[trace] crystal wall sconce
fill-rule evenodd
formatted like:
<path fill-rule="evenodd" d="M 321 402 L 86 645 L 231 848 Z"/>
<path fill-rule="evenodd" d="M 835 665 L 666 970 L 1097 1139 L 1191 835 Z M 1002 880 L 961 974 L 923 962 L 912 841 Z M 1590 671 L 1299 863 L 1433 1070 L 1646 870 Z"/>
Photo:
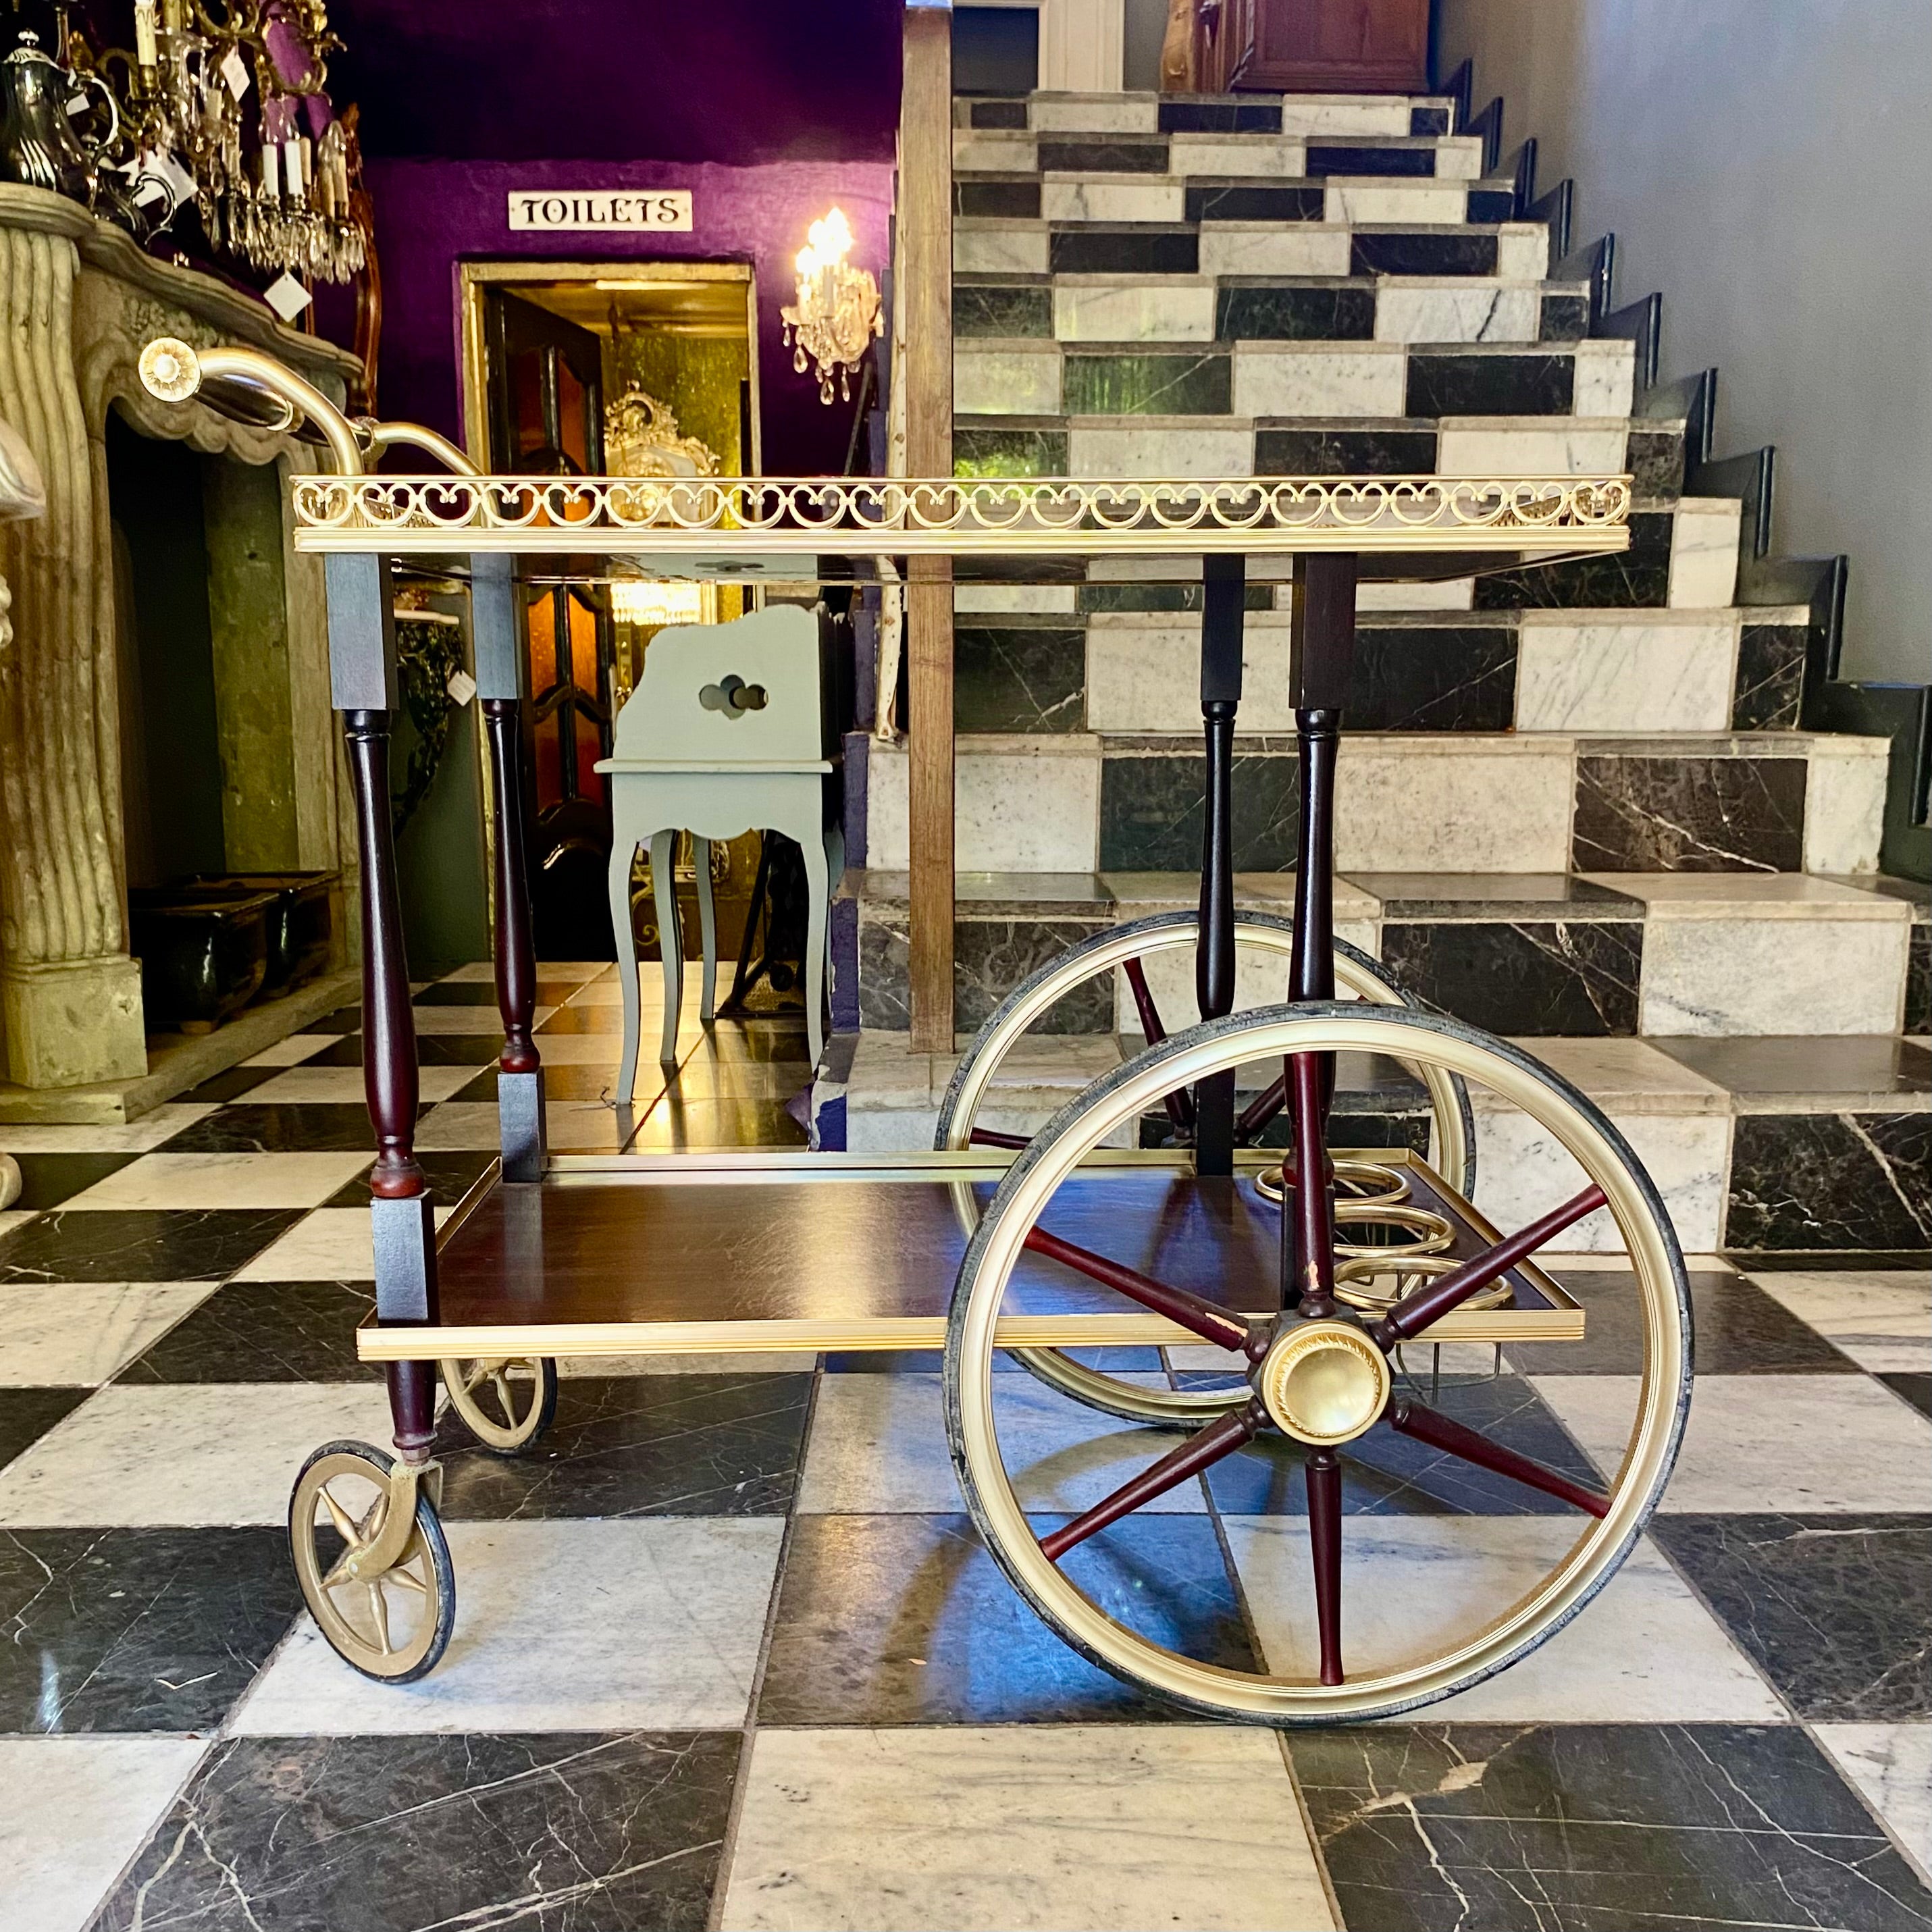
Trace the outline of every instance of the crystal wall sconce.
<path fill-rule="evenodd" d="M 796 256 L 796 303 L 781 308 L 784 344 L 795 348 L 794 368 L 801 374 L 815 362 L 821 404 L 832 403 L 835 376 L 842 400 L 850 400 L 849 377 L 858 367 L 871 340 L 884 331 L 880 291 L 874 275 L 847 261 L 854 238 L 843 212 L 835 207 L 810 227 L 807 246 Z"/>

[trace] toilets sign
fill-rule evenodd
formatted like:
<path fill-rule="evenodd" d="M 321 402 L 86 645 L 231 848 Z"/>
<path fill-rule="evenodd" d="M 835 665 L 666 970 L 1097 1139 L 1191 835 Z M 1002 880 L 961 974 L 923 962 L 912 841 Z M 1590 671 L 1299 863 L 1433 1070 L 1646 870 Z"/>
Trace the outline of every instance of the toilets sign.
<path fill-rule="evenodd" d="M 508 227 L 512 230 L 626 230 L 691 231 L 692 226 L 692 195 L 689 190 L 511 190 L 508 196 Z"/>

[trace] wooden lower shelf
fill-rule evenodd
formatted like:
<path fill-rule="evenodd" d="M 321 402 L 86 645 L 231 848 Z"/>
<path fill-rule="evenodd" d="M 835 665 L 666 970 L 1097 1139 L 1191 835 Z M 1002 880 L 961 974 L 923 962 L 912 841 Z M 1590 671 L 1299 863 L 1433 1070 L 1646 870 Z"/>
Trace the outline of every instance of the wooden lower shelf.
<path fill-rule="evenodd" d="M 883 1157 L 746 1155 L 560 1158 L 538 1184 L 503 1185 L 493 1171 L 465 1200 L 439 1237 L 440 1319 L 431 1325 L 365 1324 L 358 1332 L 358 1357 L 378 1361 L 471 1356 L 902 1349 L 942 1346 L 952 1288 L 977 1206 L 988 1200 L 1011 1155 L 976 1152 Z M 1279 1271 L 1280 1212 L 1244 1177 L 1279 1155 L 1244 1154 L 1235 1180 L 1202 1180 L 1172 1154 L 1100 1152 L 1063 1184 L 1042 1225 L 1064 1239 L 1247 1312 L 1271 1310 Z M 1104 1348 L 1196 1344 L 1195 1336 L 1059 1264 L 1028 1255 L 1014 1274 L 998 1335 L 1002 1346 Z M 1485 1311 L 1460 1310 L 1419 1338 L 1423 1342 L 1581 1340 L 1583 1311 L 1553 1282 L 1527 1266 L 1511 1274 L 1514 1304 Z M 1407 1162 L 1418 1200 L 1448 1208 L 1460 1226 L 1456 1251 L 1474 1254 L 1496 1235 L 1420 1160 L 1386 1150 L 1364 1150 L 1361 1157 Z"/>

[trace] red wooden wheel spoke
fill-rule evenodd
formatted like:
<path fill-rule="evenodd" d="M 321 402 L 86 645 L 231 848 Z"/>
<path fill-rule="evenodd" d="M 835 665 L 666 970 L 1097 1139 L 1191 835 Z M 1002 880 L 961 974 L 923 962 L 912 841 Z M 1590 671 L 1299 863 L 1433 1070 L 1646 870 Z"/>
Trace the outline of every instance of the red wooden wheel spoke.
<path fill-rule="evenodd" d="M 1341 1544 L 1342 1492 L 1340 1459 L 1331 1448 L 1312 1450 L 1305 1466 L 1318 1625 L 1320 1681 L 1325 1686 L 1340 1685 L 1345 1680 L 1341 1660 Z"/>
<path fill-rule="evenodd" d="M 1222 1415 L 1079 1516 L 1040 1540 L 1042 1551 L 1053 1562 L 1095 1533 L 1216 1462 L 1251 1439 L 1264 1424 L 1264 1412 L 1258 1400 L 1240 1412 Z"/>
<path fill-rule="evenodd" d="M 1157 1046 L 1168 1036 L 1146 978 L 1142 959 L 1137 956 L 1126 961 L 1124 969 L 1148 1046 Z M 1174 1126 L 1183 1132 L 1191 1132 L 1194 1124 L 1194 1110 L 1192 1095 L 1184 1090 L 1176 1090 L 1164 1096 L 1164 1105 Z"/>
<path fill-rule="evenodd" d="M 1394 1403 L 1386 1413 L 1389 1424 L 1399 1432 L 1562 1500 L 1600 1519 L 1608 1512 L 1609 1497 L 1579 1484 L 1424 1405 L 1405 1400 Z"/>
<path fill-rule="evenodd" d="M 1574 1198 L 1436 1281 L 1411 1292 L 1369 1331 L 1384 1350 L 1410 1340 L 1571 1226 L 1606 1204 L 1603 1190 L 1593 1184 Z"/>
<path fill-rule="evenodd" d="M 1252 1332 L 1246 1321 L 1186 1290 L 1168 1285 L 1036 1227 L 1028 1233 L 1024 1244 L 1028 1250 L 1073 1269 L 1166 1316 L 1207 1341 L 1227 1349 L 1246 1352 Z"/>
<path fill-rule="evenodd" d="M 986 1146 L 1010 1150 L 1023 1150 L 1030 1144 L 1025 1137 L 975 1126 L 970 1130 L 969 1144 L 976 1146 Z"/>
<path fill-rule="evenodd" d="M 1270 1085 L 1242 1112 L 1237 1121 L 1237 1137 L 1244 1141 L 1264 1130 L 1282 1111 L 1286 1100 L 1286 1076 L 1278 1075 Z"/>

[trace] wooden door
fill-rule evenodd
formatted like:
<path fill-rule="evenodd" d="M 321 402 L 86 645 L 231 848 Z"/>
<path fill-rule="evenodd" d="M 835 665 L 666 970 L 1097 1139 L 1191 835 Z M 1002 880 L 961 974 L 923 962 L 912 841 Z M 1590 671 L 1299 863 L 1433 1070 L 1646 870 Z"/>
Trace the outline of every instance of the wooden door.
<path fill-rule="evenodd" d="M 1216 32 L 1215 65 L 1224 90 L 1292 92 L 1417 92 L 1426 91 L 1429 0 L 1224 0 Z"/>
<path fill-rule="evenodd" d="M 524 598 L 529 696 L 524 710 L 532 914 L 538 957 L 583 960 L 615 957 L 604 877 L 611 838 L 608 794 L 594 764 L 610 753 L 616 638 L 606 596 L 589 587 L 559 584 L 532 588 Z M 502 472 L 551 475 L 601 475 L 604 472 L 602 346 L 597 336 L 499 286 L 488 291 L 484 326 L 492 468 Z"/>

